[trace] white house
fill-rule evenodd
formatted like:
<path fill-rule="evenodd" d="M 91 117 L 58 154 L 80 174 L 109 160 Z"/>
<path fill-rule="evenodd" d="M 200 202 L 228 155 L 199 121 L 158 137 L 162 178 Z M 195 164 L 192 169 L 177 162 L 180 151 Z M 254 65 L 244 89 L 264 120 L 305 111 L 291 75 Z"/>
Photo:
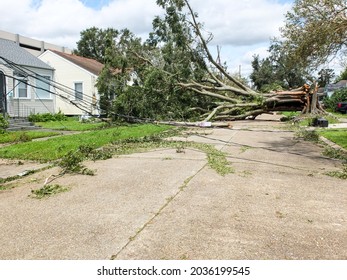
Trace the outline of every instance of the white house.
<path fill-rule="evenodd" d="M 99 95 L 97 91 L 96 84 L 97 79 L 104 66 L 103 64 L 95 60 L 71 54 L 64 53 L 54 50 L 48 50 L 41 54 L 38 58 L 55 69 L 56 95 L 56 111 L 60 111 L 66 115 L 83 115 L 88 114 L 96 115 L 100 114 L 98 103 L 99 99 Z"/>
<path fill-rule="evenodd" d="M 17 43 L 4 39 L 0 39 L 0 73 L 1 79 L 0 94 L 1 106 L 0 110 L 12 117 L 26 117 L 31 114 L 42 113 L 51 113 L 55 112 L 55 96 L 52 92 L 51 82 L 54 78 L 54 69 L 21 47 Z"/>

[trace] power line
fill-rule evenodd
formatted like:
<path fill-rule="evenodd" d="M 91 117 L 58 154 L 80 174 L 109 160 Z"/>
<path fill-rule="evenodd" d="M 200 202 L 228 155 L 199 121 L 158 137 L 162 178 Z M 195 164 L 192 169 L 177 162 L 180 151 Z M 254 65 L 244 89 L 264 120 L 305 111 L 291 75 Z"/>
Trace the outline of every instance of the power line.
<path fill-rule="evenodd" d="M 92 115 L 91 111 L 93 107 L 97 110 L 101 110 L 95 103 L 93 98 L 86 95 L 84 95 L 82 100 L 72 100 L 69 98 L 75 98 L 75 90 L 63 84 L 47 79 L 43 76 L 23 66 L 21 66 L 1 56 L 0 58 L 6 62 L 8 67 L 17 72 L 24 77 L 27 78 L 29 77 L 42 82 L 48 85 L 50 89 L 52 86 L 55 90 L 60 91 L 67 94 L 67 96 L 62 95 L 57 92 L 52 91 L 32 84 L 28 81 L 9 75 L 4 75 L 15 80 L 17 80 L 34 88 L 42 90 L 59 97 L 64 101 L 68 103 L 73 105 L 87 114 Z M 19 85 L 17 84 L 13 89 Z"/>
<path fill-rule="evenodd" d="M 16 70 L 26 77 L 31 77 L 35 79 L 37 79 L 45 83 L 47 83 L 47 79 L 43 76 L 25 67 L 15 63 L 7 59 L 0 56 L 0 58 L 1 58 L 7 62 L 12 69 Z M 63 91 L 69 95 L 75 97 L 75 89 L 73 89 L 63 84 L 50 80 L 49 82 L 51 86 L 62 91 Z M 92 97 L 86 96 L 84 96 L 86 102 L 92 103 Z M 35 76 L 31 75 L 34 74 Z M 88 100 L 89 97 L 89 102 Z"/>
<path fill-rule="evenodd" d="M 18 79 L 18 77 L 16 77 L 5 74 L 4 76 L 20 81 L 20 82 L 25 84 L 33 88 L 42 90 L 48 92 L 65 100 L 69 103 L 75 106 L 81 110 L 89 114 L 90 114 L 89 110 L 90 109 L 83 106 L 84 107 L 79 105 L 81 104 L 75 103 L 73 101 L 66 97 L 57 93 L 53 92 L 50 90 L 40 87 L 37 86 L 30 83 L 26 80 Z"/>

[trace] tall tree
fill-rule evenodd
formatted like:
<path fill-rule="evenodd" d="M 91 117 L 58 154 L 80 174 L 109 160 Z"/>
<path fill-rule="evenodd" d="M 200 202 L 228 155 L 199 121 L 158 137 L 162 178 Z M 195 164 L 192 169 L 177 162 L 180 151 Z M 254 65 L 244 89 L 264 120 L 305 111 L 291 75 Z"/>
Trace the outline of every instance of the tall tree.
<path fill-rule="evenodd" d="M 105 44 L 109 46 L 103 51 L 104 53 L 102 59 L 105 66 L 99 76 L 97 84 L 99 95 L 100 93 L 100 107 L 106 113 L 112 111 L 112 104 L 115 99 L 120 100 L 120 95 L 129 88 L 130 82 L 133 87 L 136 81 L 131 81 L 134 73 L 140 73 L 142 63 L 137 60 L 139 60 L 134 54 L 143 48 L 141 38 L 137 37 L 127 29 L 121 30 L 114 30 L 113 35 L 117 35 L 112 38 L 111 44 L 108 37 L 104 38 Z"/>
<path fill-rule="evenodd" d="M 258 55 L 254 55 L 253 58 L 252 62 L 252 66 L 253 70 L 250 76 L 250 78 L 253 83 L 255 88 L 259 91 L 265 92 L 268 88 L 270 88 L 274 90 L 280 88 L 276 88 L 276 79 L 275 74 L 274 67 L 269 58 L 260 59 Z M 282 87 L 282 84 L 277 83 L 279 87 Z"/>
<path fill-rule="evenodd" d="M 283 42 L 273 39 L 270 46 L 269 50 L 270 54 L 269 58 L 272 63 L 274 67 L 274 75 L 277 81 L 280 81 L 284 88 L 288 89 L 292 88 L 296 88 L 302 85 L 306 82 L 305 78 L 309 80 L 309 74 L 304 66 L 296 60 L 296 58 L 288 51 Z"/>
<path fill-rule="evenodd" d="M 77 49 L 73 51 L 76 54 L 85 57 L 95 59 L 103 64 L 105 62 L 106 50 L 114 45 L 114 40 L 119 36 L 119 31 L 113 28 L 101 29 L 96 27 L 92 27 L 85 30 L 80 33 L 80 39 L 77 43 Z"/>
<path fill-rule="evenodd" d="M 277 41 L 272 41 L 269 51 L 270 55 L 266 58 L 260 60 L 258 56 L 254 56 L 252 63 L 253 70 L 250 77 L 254 84 L 257 89 L 262 92 L 268 92 L 272 90 L 290 89 L 299 87 L 305 83 L 304 77 L 307 75 L 304 70 L 300 65 L 296 64 L 292 58 L 287 52 L 282 43 Z"/>
<path fill-rule="evenodd" d="M 286 43 L 286 47 L 292 52 L 295 57 L 305 65 L 311 65 L 316 66 L 325 62 L 330 57 L 338 54 L 342 54 L 346 55 L 347 45 L 347 4 L 346 0 L 296 0 L 291 11 L 286 14 L 286 20 L 285 25 L 281 30 Z"/>
<path fill-rule="evenodd" d="M 321 69 L 318 73 L 318 84 L 320 87 L 324 87 L 331 82 L 335 75 L 334 70 L 332 69 Z"/>

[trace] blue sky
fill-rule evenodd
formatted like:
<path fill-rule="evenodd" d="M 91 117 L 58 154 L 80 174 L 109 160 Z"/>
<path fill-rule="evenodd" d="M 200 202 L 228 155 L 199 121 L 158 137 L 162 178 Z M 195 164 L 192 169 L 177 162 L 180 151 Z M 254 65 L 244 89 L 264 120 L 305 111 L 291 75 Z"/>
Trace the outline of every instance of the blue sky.
<path fill-rule="evenodd" d="M 83 0 L 80 2 L 84 3 L 87 7 L 90 7 L 96 10 L 98 10 L 104 6 L 108 6 L 106 5 L 113 1 L 111 0 Z"/>

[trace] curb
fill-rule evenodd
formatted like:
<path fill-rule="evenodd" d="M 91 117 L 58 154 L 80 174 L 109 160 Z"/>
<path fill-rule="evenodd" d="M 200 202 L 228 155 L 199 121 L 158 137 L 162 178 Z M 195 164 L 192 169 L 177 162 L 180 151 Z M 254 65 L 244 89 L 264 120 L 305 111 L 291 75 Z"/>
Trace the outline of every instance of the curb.
<path fill-rule="evenodd" d="M 342 151 L 346 153 L 347 153 L 347 150 L 344 148 L 331 141 L 326 138 L 322 136 L 319 136 L 319 139 L 326 144 L 331 147 L 335 149 L 341 150 Z"/>

